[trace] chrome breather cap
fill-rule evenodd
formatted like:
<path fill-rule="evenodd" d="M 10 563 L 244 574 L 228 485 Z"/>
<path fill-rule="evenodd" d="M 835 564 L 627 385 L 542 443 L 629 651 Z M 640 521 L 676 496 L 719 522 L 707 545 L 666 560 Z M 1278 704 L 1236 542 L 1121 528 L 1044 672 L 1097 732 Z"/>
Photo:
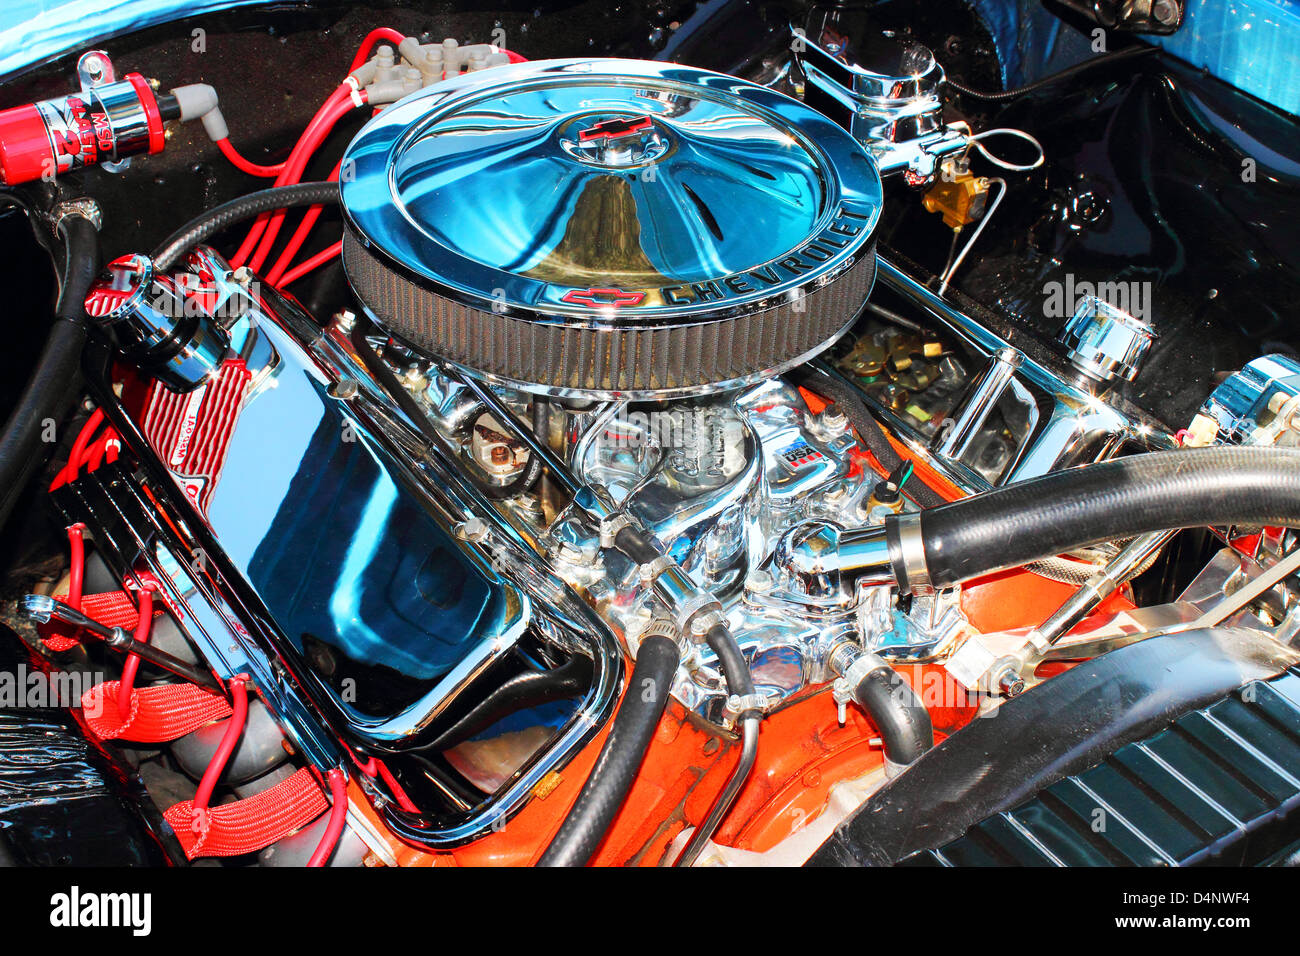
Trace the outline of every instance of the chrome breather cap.
<path fill-rule="evenodd" d="M 487 379 L 541 391 L 590 397 L 665 397 L 755 381 L 806 360 L 832 343 L 854 318 L 870 291 L 875 269 L 874 238 L 881 205 L 880 173 L 865 150 L 831 120 L 791 98 L 736 78 L 666 63 L 603 59 L 542 61 L 474 73 L 421 90 L 385 110 L 362 129 L 343 158 L 344 266 L 357 294 L 381 326 L 418 349 Z"/>
<path fill-rule="evenodd" d="M 1105 382 L 1121 379 L 1131 381 L 1136 377 L 1156 336 L 1154 329 L 1146 322 L 1094 296 L 1085 295 L 1057 338 L 1065 346 L 1070 361 L 1081 371 L 1098 381 Z"/>
<path fill-rule="evenodd" d="M 214 293 L 207 254 L 193 249 L 187 258 L 187 266 L 207 270 L 206 278 L 188 273 L 177 275 L 157 272 L 150 257 L 140 254 L 126 254 L 107 264 L 86 295 L 85 309 L 92 321 L 105 330 L 110 330 L 120 350 L 150 376 L 158 379 L 175 392 L 185 393 L 196 389 L 216 375 L 229 351 L 229 334 L 204 307 L 205 298 Z"/>

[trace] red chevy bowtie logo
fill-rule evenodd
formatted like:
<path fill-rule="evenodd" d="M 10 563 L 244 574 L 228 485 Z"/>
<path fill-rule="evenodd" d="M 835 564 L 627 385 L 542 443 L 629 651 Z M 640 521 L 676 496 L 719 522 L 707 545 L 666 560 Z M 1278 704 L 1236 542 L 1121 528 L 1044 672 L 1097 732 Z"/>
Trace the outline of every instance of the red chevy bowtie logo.
<path fill-rule="evenodd" d="M 566 303 L 581 305 L 591 308 L 633 306 L 641 303 L 645 296 L 643 291 L 627 291 L 609 288 L 593 288 L 585 290 L 573 289 L 564 294 L 560 300 Z"/>
<path fill-rule="evenodd" d="M 579 141 L 585 143 L 597 140 L 615 140 L 636 134 L 651 127 L 652 123 L 650 116 L 643 116 L 634 118 L 618 118 L 605 120 L 597 123 L 590 127 L 579 131 Z"/>

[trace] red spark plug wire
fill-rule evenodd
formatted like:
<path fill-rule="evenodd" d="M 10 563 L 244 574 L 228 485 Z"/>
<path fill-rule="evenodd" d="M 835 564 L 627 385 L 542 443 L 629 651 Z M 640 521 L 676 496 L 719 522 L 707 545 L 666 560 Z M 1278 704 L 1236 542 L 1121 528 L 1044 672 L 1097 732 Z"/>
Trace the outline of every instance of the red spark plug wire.
<path fill-rule="evenodd" d="M 121 446 L 121 442 L 120 437 L 115 429 L 108 429 L 105 433 L 102 445 L 104 454 L 103 460 L 109 463 L 116 462 L 120 454 Z M 93 466 L 98 468 L 98 462 Z"/>
<path fill-rule="evenodd" d="M 70 550 L 70 562 L 68 591 L 64 601 L 68 606 L 78 611 L 82 609 L 85 562 L 84 533 L 86 526 L 79 522 L 67 527 Z M 78 645 L 76 629 L 68 629 L 60 624 L 57 630 L 43 641 L 46 647 L 52 652 L 64 652 Z"/>
<path fill-rule="evenodd" d="M 266 280 L 270 285 L 280 287 L 280 281 L 293 258 L 298 252 L 324 209 L 321 204 L 309 208 L 273 267 L 266 275 Z M 341 170 L 341 159 L 328 177 L 328 181 L 337 181 Z"/>
<path fill-rule="evenodd" d="M 378 776 L 388 785 L 400 807 L 409 812 L 420 812 L 418 808 L 406 793 L 384 762 L 379 760 L 373 756 L 368 757 L 364 762 L 354 753 L 353 758 L 360 770 L 368 777 Z"/>
<path fill-rule="evenodd" d="M 216 144 L 225 157 L 237 168 L 250 175 L 267 178 L 274 178 L 282 173 L 286 165 L 285 161 L 269 165 L 262 165 L 254 163 L 241 155 L 227 137 L 216 141 Z"/>
<path fill-rule="evenodd" d="M 349 74 L 356 71 L 360 67 L 365 64 L 372 54 L 375 46 L 382 41 L 388 41 L 395 47 L 401 44 L 406 38 L 400 31 L 387 27 L 381 27 L 373 30 L 364 38 L 349 68 Z"/>
<path fill-rule="evenodd" d="M 52 481 L 49 490 L 53 491 L 61 486 L 77 479 L 82 466 L 86 466 L 88 471 L 93 471 L 106 461 L 116 461 L 120 452 L 120 437 L 111 426 L 105 429 L 104 433 L 92 442 L 92 436 L 104 419 L 103 409 L 96 409 L 89 417 L 78 434 L 68 460 Z"/>
<path fill-rule="evenodd" d="M 325 102 L 304 131 L 287 160 L 271 166 L 259 166 L 243 158 L 226 139 L 217 143 L 229 160 L 245 172 L 261 176 L 276 176 L 275 185 L 289 185 L 300 181 L 309 158 L 327 137 L 335 124 L 354 107 L 364 104 L 369 99 L 364 91 L 354 91 L 352 85 L 344 82 Z M 320 207 L 311 207 L 266 278 L 272 286 L 283 287 L 332 258 L 339 253 L 333 246 L 290 271 L 289 263 L 300 249 L 320 215 Z M 285 217 L 285 210 L 258 216 L 245 240 L 230 261 L 236 269 L 246 263 L 255 271 L 260 271 L 267 261 Z M 364 39 L 349 69 L 349 75 L 366 63 L 378 43 L 386 41 L 398 47 L 406 38 L 401 32 L 392 28 L 382 27 L 371 31 Z M 507 49 L 495 47 L 513 63 L 527 62 L 526 58 Z M 329 179 L 336 180 L 338 167 Z M 351 106 L 344 105 L 343 98 L 351 101 Z"/>
<path fill-rule="evenodd" d="M 353 109 L 369 101 L 365 92 L 357 92 L 354 98 L 352 88 L 345 86 L 338 100 L 325 115 L 319 126 L 314 130 L 310 129 L 305 136 L 310 136 L 307 147 L 296 157 L 292 154 L 287 162 L 290 164 L 280 178 L 286 180 L 282 184 L 278 178 L 277 184 L 282 185 L 295 183 L 300 181 L 309 157 L 324 141 L 340 119 Z M 254 271 L 260 272 L 271 252 L 277 235 L 286 216 L 286 211 L 282 209 L 271 214 L 264 234 L 249 264 Z"/>
<path fill-rule="evenodd" d="M 70 563 L 68 596 L 66 603 L 75 610 L 80 610 L 83 592 L 85 563 L 84 532 L 87 526 L 83 523 L 77 522 L 67 528 L 70 546 Z"/>
<path fill-rule="evenodd" d="M 341 239 L 285 273 L 277 284 L 277 288 L 283 288 L 315 269 L 341 254 Z"/>
<path fill-rule="evenodd" d="M 56 475 L 48 490 L 52 491 L 76 478 L 88 445 L 92 436 L 104 419 L 104 413 L 102 409 L 96 408 L 89 417 L 81 429 L 75 441 L 67 463 Z"/>
<path fill-rule="evenodd" d="M 87 472 L 93 472 L 104 463 L 116 461 L 119 455 L 121 446 L 120 437 L 111 426 L 106 428 L 103 434 L 88 447 L 79 464 L 86 466 Z"/>
<path fill-rule="evenodd" d="M 118 691 L 118 713 L 124 721 L 129 719 L 135 679 L 140 665 L 140 659 L 137 653 L 129 653 L 126 658 L 123 668 Z M 149 643 L 153 614 L 153 597 L 154 585 L 150 583 L 145 585 L 139 592 L 139 618 L 134 634 L 134 639 L 143 643 Z"/>
<path fill-rule="evenodd" d="M 247 174 L 264 178 L 275 178 L 284 173 L 289 160 L 267 165 L 255 163 L 240 154 L 229 138 L 225 137 L 216 141 L 216 145 L 231 164 Z M 401 43 L 405 38 L 398 30 L 384 27 L 371 31 L 364 39 L 349 69 L 349 74 L 357 69 L 369 59 L 377 42 L 387 40 L 396 45 Z"/>
<path fill-rule="evenodd" d="M 348 801 L 345 775 L 340 767 L 329 770 L 327 776 L 329 784 L 332 804 L 329 821 L 317 847 L 307 864 L 308 867 L 323 867 L 335 850 L 346 824 Z"/>
<path fill-rule="evenodd" d="M 321 119 L 339 102 L 340 95 L 346 95 L 350 89 L 345 83 L 330 94 L 315 115 L 299 138 L 285 163 L 285 168 L 277 178 L 274 184 L 278 186 L 288 184 L 289 171 L 288 166 L 305 148 L 309 137 L 319 127 Z M 271 217 L 271 213 L 263 213 L 257 217 L 244 241 L 230 261 L 232 266 L 238 267 L 244 264 L 255 249 Z"/>
<path fill-rule="evenodd" d="M 339 120 L 353 109 L 367 101 L 365 92 L 356 92 L 349 84 L 343 84 L 330 95 L 309 124 L 286 161 L 285 168 L 275 181 L 275 186 L 288 185 L 299 182 L 309 158 L 327 137 Z M 284 209 L 258 217 L 244 242 L 231 260 L 231 265 L 237 268 L 246 263 L 258 272 L 264 264 L 285 216 Z"/>
<path fill-rule="evenodd" d="M 229 687 L 232 697 L 232 712 L 223 735 L 206 768 L 192 802 L 193 810 L 193 824 L 196 832 L 204 832 L 209 826 L 209 806 L 214 790 L 229 759 L 238 744 L 246 723 L 248 714 L 247 675 L 238 675 L 229 681 Z"/>

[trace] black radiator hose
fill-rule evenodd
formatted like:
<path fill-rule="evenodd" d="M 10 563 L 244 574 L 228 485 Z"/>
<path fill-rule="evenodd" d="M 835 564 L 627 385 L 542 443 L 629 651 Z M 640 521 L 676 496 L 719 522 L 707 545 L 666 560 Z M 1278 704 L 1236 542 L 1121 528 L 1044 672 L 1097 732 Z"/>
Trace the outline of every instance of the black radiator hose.
<path fill-rule="evenodd" d="M 44 465 L 55 445 L 41 439 L 47 421 L 61 423 L 76 397 L 80 381 L 80 363 L 86 339 L 85 298 L 100 268 L 100 247 L 97 227 L 87 218 L 74 212 L 66 215 L 59 221 L 59 230 L 64 238 L 66 262 L 53 324 L 45 345 L 23 392 L 0 433 L 0 527 L 7 521 L 19 497 L 34 473 Z"/>
<path fill-rule="evenodd" d="M 594 855 L 621 807 L 641 765 L 666 706 L 673 679 L 679 663 L 679 650 L 675 642 L 661 635 L 651 635 L 640 644 L 629 685 L 613 721 L 611 729 L 588 778 L 564 822 L 536 865 L 546 867 L 585 866 Z"/>
<path fill-rule="evenodd" d="M 906 580 L 909 566 L 915 579 L 914 527 L 917 522 L 929 583 L 942 588 L 994 571 L 1017 566 L 1093 544 L 1159 530 L 1216 525 L 1279 526 L 1300 527 L 1300 450 L 1256 447 L 1212 447 L 1142 454 L 1060 471 L 913 514 L 885 519 L 894 570 L 904 587 L 924 582 Z"/>

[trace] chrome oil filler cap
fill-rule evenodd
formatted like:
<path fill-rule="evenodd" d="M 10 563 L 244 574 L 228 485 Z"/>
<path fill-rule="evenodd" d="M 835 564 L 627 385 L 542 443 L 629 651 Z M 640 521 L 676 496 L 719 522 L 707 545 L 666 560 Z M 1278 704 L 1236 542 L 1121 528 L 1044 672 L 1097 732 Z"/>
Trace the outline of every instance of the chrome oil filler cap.
<path fill-rule="evenodd" d="M 416 92 L 378 115 L 356 136 L 343 161 L 344 267 L 359 297 L 382 328 L 423 352 L 489 380 L 558 395 L 634 398 L 667 397 L 753 382 L 806 360 L 834 342 L 864 305 L 875 274 L 874 238 L 881 205 L 880 176 L 870 155 L 834 122 L 794 99 L 736 78 L 667 63 L 603 59 L 542 61 L 470 74 Z"/>
<path fill-rule="evenodd" d="M 1058 341 L 1065 347 L 1069 360 L 1081 371 L 1102 383 L 1119 379 L 1131 381 L 1136 377 L 1156 335 L 1149 324 L 1095 296 L 1084 297 L 1058 336 Z"/>

